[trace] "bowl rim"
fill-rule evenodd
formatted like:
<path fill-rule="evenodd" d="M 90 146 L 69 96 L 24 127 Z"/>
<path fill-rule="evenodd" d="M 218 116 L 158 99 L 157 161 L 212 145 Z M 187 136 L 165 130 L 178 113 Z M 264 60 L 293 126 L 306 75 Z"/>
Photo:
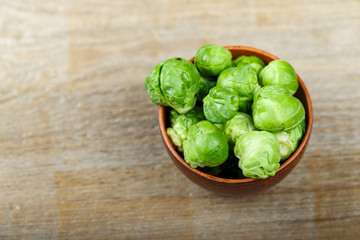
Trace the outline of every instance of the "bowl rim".
<path fill-rule="evenodd" d="M 306 132 L 301 143 L 299 145 L 296 151 L 284 162 L 280 166 L 278 170 L 274 176 L 263 179 L 247 178 L 241 179 L 223 178 L 214 176 L 203 172 L 195 168 L 192 168 L 177 152 L 172 145 L 170 140 L 166 132 L 166 109 L 167 107 L 160 105 L 158 114 L 160 131 L 165 144 L 167 148 L 176 159 L 180 163 L 186 168 L 192 172 L 205 178 L 209 180 L 226 183 L 232 184 L 247 183 L 252 182 L 265 181 L 276 177 L 277 174 L 284 171 L 301 153 L 306 146 L 309 140 L 311 134 L 313 121 L 313 113 L 312 104 L 311 100 L 310 95 L 304 83 L 297 73 L 297 77 L 299 84 L 303 90 L 308 107 L 309 110 L 307 116 L 307 125 Z M 251 47 L 245 46 L 225 46 L 223 47 L 229 50 L 241 50 L 256 53 L 256 55 L 262 55 L 272 60 L 281 59 L 274 55 L 262 50 Z M 193 57 L 188 61 L 193 61 L 195 57 Z"/>

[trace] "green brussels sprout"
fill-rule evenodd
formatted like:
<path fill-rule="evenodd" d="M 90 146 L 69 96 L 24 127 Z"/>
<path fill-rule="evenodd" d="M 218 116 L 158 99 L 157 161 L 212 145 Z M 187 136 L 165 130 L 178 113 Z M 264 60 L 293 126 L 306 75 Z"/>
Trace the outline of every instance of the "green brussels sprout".
<path fill-rule="evenodd" d="M 258 76 L 260 72 L 265 66 L 265 64 L 262 60 L 255 56 L 246 56 L 244 55 L 239 57 L 234 60 L 233 61 L 233 66 L 237 66 L 241 63 L 246 63 L 250 64 L 256 71 Z"/>
<path fill-rule="evenodd" d="M 210 90 L 208 95 L 203 99 L 203 109 L 205 117 L 207 120 L 213 123 L 224 123 L 234 117 L 238 111 L 239 103 L 239 98 L 237 94 L 234 90 L 230 89 L 226 89 L 216 86 Z"/>
<path fill-rule="evenodd" d="M 170 119 L 170 127 L 166 129 L 168 135 L 171 141 L 174 146 L 178 151 L 183 152 L 183 142 L 187 137 L 190 126 L 196 123 L 201 120 L 205 119 L 202 108 L 197 106 L 196 105 L 193 109 L 188 112 L 184 114 L 180 114 L 174 110 L 172 109 L 170 112 L 169 121 Z"/>
<path fill-rule="evenodd" d="M 217 176 L 218 177 L 223 171 L 220 164 L 220 166 L 213 167 L 209 167 L 199 168 L 197 169 L 205 173 L 213 176 Z"/>
<path fill-rule="evenodd" d="M 283 60 L 275 60 L 271 62 L 266 66 L 262 70 L 259 75 L 259 82 L 261 86 L 274 85 L 278 85 L 286 87 L 290 92 L 292 95 L 295 94 L 298 88 L 298 82 L 296 73 L 293 67 L 287 62 Z"/>
<path fill-rule="evenodd" d="M 247 63 L 239 63 L 238 67 L 232 67 L 225 70 L 218 75 L 217 86 L 228 89 L 230 88 L 233 89 L 237 92 L 240 99 L 239 111 L 244 112 L 248 112 L 251 107 L 253 97 L 256 91 L 261 87 L 258 82 L 257 77 L 256 70 Z"/>
<path fill-rule="evenodd" d="M 298 146 L 302 139 L 306 129 L 306 123 L 304 119 L 298 126 L 293 129 L 286 131 L 278 132 L 274 133 L 278 140 L 280 144 L 280 146 L 281 160 L 285 160 L 289 158 L 291 154 L 295 152 L 298 147 Z"/>
<path fill-rule="evenodd" d="M 191 126 L 189 130 L 187 139 L 183 142 L 184 154 L 184 158 L 187 163 L 193 168 L 200 167 L 215 167 L 220 165 L 225 162 L 228 157 L 229 151 L 229 146 L 226 137 L 216 126 L 207 120 L 203 120 Z"/>
<path fill-rule="evenodd" d="M 216 81 L 210 78 L 206 77 L 204 77 L 200 75 L 200 88 L 196 96 L 197 96 L 197 98 L 198 102 L 202 103 L 204 97 L 209 94 L 210 89 L 216 86 Z"/>
<path fill-rule="evenodd" d="M 220 123 L 216 124 L 217 123 L 213 124 L 221 131 L 224 132 L 225 124 L 224 123 Z"/>
<path fill-rule="evenodd" d="M 217 176 L 220 177 L 231 179 L 242 179 L 246 178 L 243 174 L 241 169 L 238 166 L 239 159 L 232 153 L 234 152 L 230 152 L 228 158 L 223 164 L 219 166 L 222 170 L 222 172 Z"/>
<path fill-rule="evenodd" d="M 274 176 L 280 166 L 281 155 L 280 154 L 280 146 L 279 142 L 273 133 L 265 131 L 254 131 L 244 134 L 237 139 L 234 150 L 235 155 L 239 160 L 239 168 L 241 168 L 244 176 L 254 178 L 264 179 L 270 176 Z"/>
<path fill-rule="evenodd" d="M 234 146 L 235 142 L 237 138 L 244 134 L 252 131 L 256 129 L 255 128 L 252 117 L 246 113 L 238 112 L 233 118 L 226 122 L 224 130 L 224 132 L 227 138 L 230 145 L 230 146 Z"/>
<path fill-rule="evenodd" d="M 199 48 L 196 54 L 194 62 L 201 75 L 208 77 L 217 76 L 225 69 L 232 66 L 232 55 L 230 51 L 221 46 L 214 44 L 209 44 L 203 46 Z"/>
<path fill-rule="evenodd" d="M 292 96 L 290 92 L 284 87 L 277 85 L 270 85 L 260 88 L 262 89 L 258 90 L 254 97 L 254 102 L 252 106 L 252 114 L 254 122 L 256 128 L 260 130 L 264 130 L 272 132 L 286 131 L 290 130 L 294 128 L 302 122 L 305 118 L 305 110 L 300 100 Z"/>
<path fill-rule="evenodd" d="M 238 166 L 239 159 L 234 155 L 230 153 L 226 161 L 222 164 L 216 167 L 213 167 L 197 168 L 201 171 L 208 174 L 222 178 L 235 179 L 242 179 L 246 178 L 243 174 L 241 169 Z"/>
<path fill-rule="evenodd" d="M 196 102 L 196 94 L 199 90 L 199 82 L 200 76 L 194 64 L 182 58 L 172 58 L 160 63 L 156 66 L 145 80 L 144 86 L 151 99 L 155 104 L 173 107 L 178 113 L 185 113 L 192 109 Z"/>

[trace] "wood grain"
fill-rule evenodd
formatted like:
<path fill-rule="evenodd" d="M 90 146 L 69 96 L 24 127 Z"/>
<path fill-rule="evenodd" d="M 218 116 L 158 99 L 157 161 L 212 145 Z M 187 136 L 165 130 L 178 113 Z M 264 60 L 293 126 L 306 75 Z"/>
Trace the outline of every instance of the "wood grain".
<path fill-rule="evenodd" d="M 316 0 L 266 1 L 136 1 L 125 0 L 115 1 L 80 0 L 75 2 L 65 1 L 22 1 L 0 0 L 0 239 L 266 239 L 360 239 L 360 67 L 360 2 L 355 0 L 335 1 Z M 166 153 L 159 132 L 157 114 L 158 107 L 151 103 L 143 87 L 144 79 L 157 63 L 171 57 L 192 58 L 200 46 L 207 43 L 252 46 L 269 52 L 290 62 L 306 84 L 313 102 L 314 122 L 310 143 L 303 158 L 291 174 L 275 187 L 263 193 L 236 198 L 218 196 L 202 189 L 192 183 L 177 170 Z"/>

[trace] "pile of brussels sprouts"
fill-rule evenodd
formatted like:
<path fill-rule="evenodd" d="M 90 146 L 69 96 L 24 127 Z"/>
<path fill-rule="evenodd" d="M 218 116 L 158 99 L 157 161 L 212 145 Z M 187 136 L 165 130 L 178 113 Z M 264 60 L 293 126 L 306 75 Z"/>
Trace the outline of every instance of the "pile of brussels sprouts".
<path fill-rule="evenodd" d="M 305 132 L 305 110 L 300 100 L 293 96 L 298 88 L 298 83 L 296 73 L 292 66 L 284 60 L 275 60 L 266 65 L 262 60 L 255 56 L 243 56 L 233 59 L 230 51 L 221 46 L 214 44 L 199 47 L 193 63 L 182 58 L 172 58 L 158 64 L 147 77 L 144 85 L 153 103 L 170 107 L 169 122 L 167 133 L 173 145 L 191 167 L 199 169 L 211 175 L 227 178 L 242 178 L 246 177 L 264 179 L 275 174 L 279 168 L 282 161 L 288 159 L 297 148 L 302 139 Z"/>

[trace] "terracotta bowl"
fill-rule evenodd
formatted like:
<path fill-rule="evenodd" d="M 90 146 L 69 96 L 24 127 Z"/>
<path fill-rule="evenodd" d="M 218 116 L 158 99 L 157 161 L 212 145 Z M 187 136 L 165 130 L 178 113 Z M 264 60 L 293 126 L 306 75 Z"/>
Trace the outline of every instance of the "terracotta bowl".
<path fill-rule="evenodd" d="M 205 189 L 219 194 L 228 195 L 239 195 L 262 191 L 271 187 L 283 180 L 293 169 L 301 159 L 306 149 L 311 134 L 313 119 L 313 111 L 310 96 L 304 83 L 298 75 L 299 89 L 295 95 L 303 104 L 306 112 L 306 119 L 307 127 L 305 135 L 297 150 L 289 159 L 282 163 L 275 176 L 264 179 L 254 179 L 250 178 L 240 179 L 231 179 L 216 177 L 205 173 L 199 170 L 190 167 L 173 147 L 167 135 L 166 130 L 168 123 L 168 119 L 170 108 L 162 106 L 159 109 L 159 123 L 161 135 L 168 153 L 173 162 L 184 175 L 196 184 Z M 226 48 L 232 52 L 233 59 L 243 55 L 253 55 L 258 57 L 263 60 L 266 64 L 271 61 L 279 58 L 267 52 L 250 47 L 240 46 L 226 46 Z M 193 57 L 190 61 L 194 61 Z"/>

